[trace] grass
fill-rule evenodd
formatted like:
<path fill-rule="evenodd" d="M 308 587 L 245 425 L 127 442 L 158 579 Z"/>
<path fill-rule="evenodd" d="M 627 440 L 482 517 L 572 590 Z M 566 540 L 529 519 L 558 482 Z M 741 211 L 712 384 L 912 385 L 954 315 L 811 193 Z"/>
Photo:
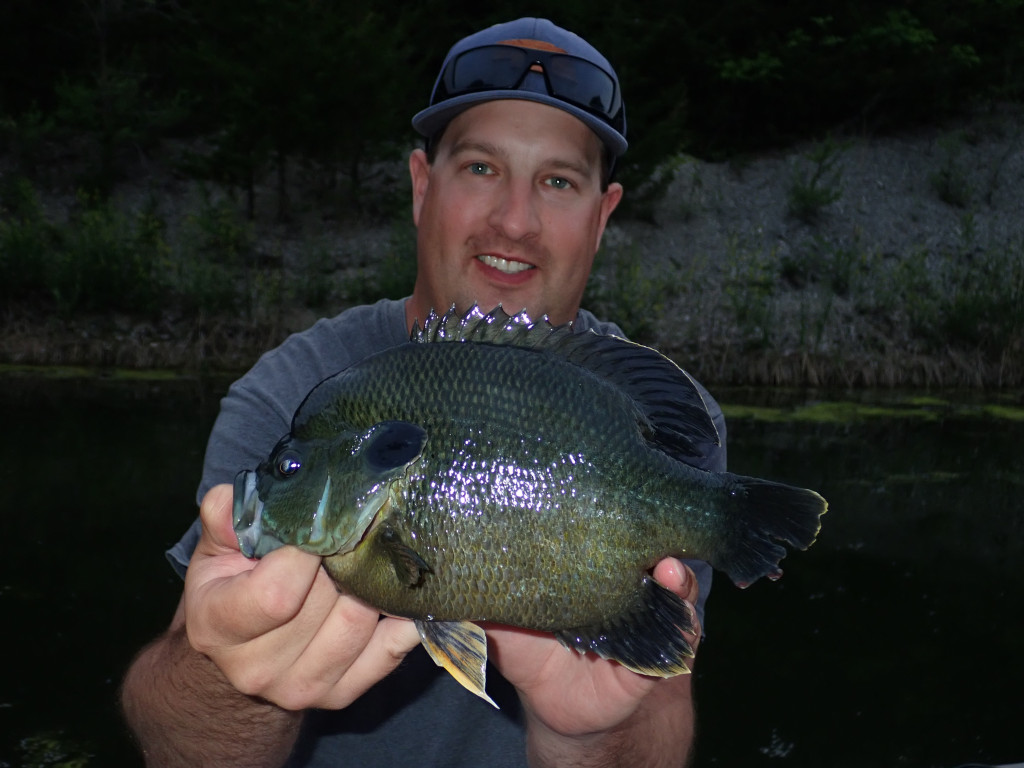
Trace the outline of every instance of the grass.
<path fill-rule="evenodd" d="M 829 139 L 818 144 L 794 164 L 787 193 L 788 210 L 792 216 L 808 224 L 815 222 L 826 207 L 839 200 L 843 195 L 842 178 L 842 169 L 839 163 L 847 146 Z"/>
<path fill-rule="evenodd" d="M 804 251 L 780 260 L 773 251 L 732 245 L 723 260 L 718 283 L 719 299 L 708 307 L 704 332 L 689 339 L 658 338 L 656 343 L 702 380 L 730 384 L 808 385 L 825 387 L 882 386 L 1001 388 L 1024 386 L 1024 240 L 1023 236 L 1014 243 L 935 253 L 920 247 L 900 257 L 879 255 L 854 243 L 834 245 L 814 241 Z M 793 279 L 798 267 L 801 279 Z"/>
<path fill-rule="evenodd" d="M 675 271 L 674 279 L 669 279 L 653 270 L 635 246 L 616 249 L 605 246 L 599 251 L 585 294 L 585 305 L 601 317 L 613 318 L 628 337 L 640 343 L 653 343 L 657 337 L 659 324 L 664 318 L 668 302 L 686 280 L 678 262 L 672 263 Z"/>
<path fill-rule="evenodd" d="M 653 267 L 653 257 L 631 245 L 602 247 L 584 301 L 590 309 L 616 320 L 631 338 L 660 347 L 706 383 L 832 386 L 925 386 L 1011 387 L 1024 385 L 1024 236 L 1011 243 L 983 247 L 955 209 L 964 234 L 960 248 L 935 253 L 922 246 L 903 254 L 881 256 L 854 240 L 840 245 L 812 239 L 782 255 L 733 238 L 725 253 L 685 263 L 667 258 Z M 328 242 L 311 236 L 286 244 L 258 237 L 233 200 L 206 194 L 172 237 L 153 203 L 127 213 L 102 200 L 80 197 L 65 221 L 47 214 L 30 183 L 14 178 L 0 190 L 0 297 L 9 308 L 0 348 L 0 362 L 114 365 L 132 368 L 245 366 L 292 329 L 285 318 L 300 309 L 308 318 L 349 305 L 408 294 L 415 276 L 415 232 L 404 218 L 395 220 L 384 255 L 354 269 L 339 270 Z M 827 168 L 835 154 L 822 151 L 817 168 Z"/>

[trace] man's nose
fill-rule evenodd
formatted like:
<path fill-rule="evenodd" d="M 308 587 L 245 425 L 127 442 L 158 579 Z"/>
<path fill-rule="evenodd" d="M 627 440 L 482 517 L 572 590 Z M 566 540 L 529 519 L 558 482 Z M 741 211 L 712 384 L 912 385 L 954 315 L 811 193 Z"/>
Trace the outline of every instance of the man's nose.
<path fill-rule="evenodd" d="M 537 207 L 538 202 L 532 183 L 525 180 L 508 180 L 503 186 L 491 211 L 488 224 L 511 240 L 518 240 L 540 232 L 540 219 Z"/>

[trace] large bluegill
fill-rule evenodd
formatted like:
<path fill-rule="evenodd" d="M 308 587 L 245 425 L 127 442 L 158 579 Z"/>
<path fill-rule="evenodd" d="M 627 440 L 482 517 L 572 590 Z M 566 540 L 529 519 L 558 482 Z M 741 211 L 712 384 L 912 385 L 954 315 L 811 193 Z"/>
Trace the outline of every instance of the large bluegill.
<path fill-rule="evenodd" d="M 318 384 L 296 412 L 291 430 L 255 472 L 240 472 L 235 485 L 235 527 L 244 554 L 258 557 L 285 543 L 319 555 L 339 588 L 390 614 L 415 619 L 428 652 L 469 688 L 484 697 L 485 636 L 473 622 L 488 621 L 551 632 L 569 647 L 600 654 L 642 674 L 669 676 L 685 672 L 692 650 L 681 633 L 693 628 L 686 604 L 650 578 L 649 571 L 665 555 L 704 559 L 742 587 L 763 576 L 778 577 L 786 544 L 802 549 L 814 542 L 827 504 L 817 493 L 755 478 L 698 470 L 685 463 L 717 443 L 717 432 L 697 387 L 686 373 L 656 351 L 615 337 L 579 332 L 496 310 L 485 316 L 475 308 L 466 315 L 431 316 L 409 343 L 380 352 Z"/>

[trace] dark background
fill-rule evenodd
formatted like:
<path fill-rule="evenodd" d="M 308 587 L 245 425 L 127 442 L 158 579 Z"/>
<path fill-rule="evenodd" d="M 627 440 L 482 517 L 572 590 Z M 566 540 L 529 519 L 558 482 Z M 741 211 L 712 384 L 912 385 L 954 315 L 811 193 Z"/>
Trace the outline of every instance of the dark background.
<path fill-rule="evenodd" d="M 367 0 L 49 0 L 8 0 L 0 6 L 0 137 L 27 172 L 42 173 L 32 160 L 42 138 L 75 136 L 74 151 L 90 154 L 86 183 L 101 191 L 115 183 L 126 158 L 136 159 L 165 138 L 204 138 L 205 148 L 183 172 L 246 184 L 265 169 L 293 156 L 334 165 L 357 178 L 373 161 L 414 139 L 408 117 L 425 104 L 444 53 L 457 39 L 489 24 L 536 12 L 584 36 L 608 56 L 624 83 L 631 145 L 623 181 L 646 180 L 659 162 L 682 149 L 705 159 L 760 150 L 827 133 L 876 133 L 947 117 L 989 101 L 1019 100 L 1024 90 L 1024 10 L 1018 0 L 850 0 L 771 3 L 748 0 L 658 0 L 636 5 L 604 0 L 569 0 L 539 11 L 517 2 L 494 2 L 484 12 L 478 4 L 451 1 L 384 4 Z"/>

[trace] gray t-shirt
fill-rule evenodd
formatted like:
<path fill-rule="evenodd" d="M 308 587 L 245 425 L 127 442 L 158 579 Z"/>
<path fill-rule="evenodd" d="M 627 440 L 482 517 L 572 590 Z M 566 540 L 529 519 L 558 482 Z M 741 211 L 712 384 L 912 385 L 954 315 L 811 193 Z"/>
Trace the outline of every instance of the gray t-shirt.
<path fill-rule="evenodd" d="M 520 768 L 526 765 L 523 724 L 515 691 L 493 667 L 488 669 L 487 692 L 500 706 L 498 710 L 466 691 L 448 674 L 435 665 L 422 648 L 415 649 L 397 669 L 346 710 L 307 712 L 301 737 L 287 765 L 306 768 L 326 768 L 330 766 L 422 766 Z M 310 390 L 321 380 L 379 351 L 408 341 L 403 300 L 383 300 L 375 304 L 352 308 L 289 337 L 278 347 L 262 356 L 253 368 L 229 388 L 210 436 L 197 501 L 215 484 L 231 483 L 239 470 L 254 468 L 289 430 L 293 414 Z M 166 553 L 170 562 L 183 577 L 201 530 L 197 519 L 179 542 Z M 701 389 L 721 437 L 722 446 L 696 465 L 716 471 L 725 471 L 725 424 L 719 405 Z M 701 595 L 696 608 L 703 625 L 703 605 L 711 586 L 711 569 L 705 562 L 687 561 L 698 577 Z M 574 328 L 623 335 L 615 324 L 601 322 L 582 309 Z"/>

